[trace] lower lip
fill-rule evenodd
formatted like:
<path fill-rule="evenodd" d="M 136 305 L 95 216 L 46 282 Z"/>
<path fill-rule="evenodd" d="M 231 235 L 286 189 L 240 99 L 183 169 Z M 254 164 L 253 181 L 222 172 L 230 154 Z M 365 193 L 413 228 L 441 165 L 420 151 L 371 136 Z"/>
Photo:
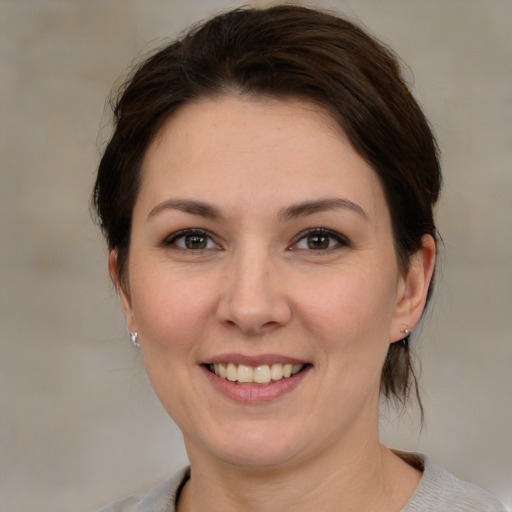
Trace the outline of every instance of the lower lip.
<path fill-rule="evenodd" d="M 242 384 L 232 382 L 217 376 L 211 372 L 203 365 L 201 368 L 215 389 L 225 396 L 234 401 L 247 404 L 253 404 L 269 402 L 277 399 L 293 391 L 303 380 L 309 372 L 312 367 L 308 366 L 298 373 L 288 378 L 284 378 L 278 381 L 272 382 L 266 385 Z"/>

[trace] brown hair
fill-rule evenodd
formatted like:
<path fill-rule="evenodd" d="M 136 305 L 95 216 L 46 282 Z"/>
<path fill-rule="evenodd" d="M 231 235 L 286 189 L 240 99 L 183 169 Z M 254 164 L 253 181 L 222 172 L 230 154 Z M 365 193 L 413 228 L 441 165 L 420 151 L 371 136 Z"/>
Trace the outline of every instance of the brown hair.
<path fill-rule="evenodd" d="M 132 213 L 138 190 L 142 163 L 148 146 L 164 122 L 181 106 L 197 98 L 225 93 L 249 94 L 301 98 L 318 104 L 336 120 L 359 155 L 371 165 L 380 179 L 390 212 L 397 258 L 402 272 L 407 270 L 411 255 L 421 248 L 423 235 L 428 234 L 437 239 L 432 210 L 440 191 L 441 175 L 436 142 L 424 115 L 402 78 L 398 61 L 391 51 L 350 21 L 321 11 L 299 6 L 287 5 L 263 9 L 236 9 L 219 15 L 191 30 L 183 37 L 155 53 L 137 69 L 123 87 L 113 106 L 115 131 L 101 159 L 93 195 L 93 203 L 110 250 L 117 250 L 120 276 L 125 277 L 129 249 Z M 382 373 L 381 391 L 384 396 L 405 403 L 412 387 L 420 403 L 408 337 L 390 345 Z"/>

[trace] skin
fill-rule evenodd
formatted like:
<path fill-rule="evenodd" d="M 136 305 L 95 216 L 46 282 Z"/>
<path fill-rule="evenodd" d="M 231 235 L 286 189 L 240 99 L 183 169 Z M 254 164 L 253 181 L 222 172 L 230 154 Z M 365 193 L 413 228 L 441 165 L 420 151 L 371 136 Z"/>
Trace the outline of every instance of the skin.
<path fill-rule="evenodd" d="M 405 505 L 422 475 L 380 444 L 377 429 L 380 373 L 390 343 L 404 338 L 403 328 L 413 329 L 420 318 L 434 265 L 435 247 L 432 237 L 424 236 L 422 249 L 415 254 L 405 275 L 399 270 L 393 242 L 389 212 L 379 180 L 370 166 L 354 151 L 337 125 L 319 108 L 301 101 L 227 95 L 194 102 L 180 109 L 164 126 L 149 148 L 144 161 L 141 188 L 134 208 L 127 278 L 121 286 L 114 250 L 109 259 L 110 274 L 117 285 L 129 331 L 137 331 L 148 375 L 161 402 L 182 431 L 192 467 L 192 477 L 181 494 L 179 511 L 218 510 L 381 510 L 398 511 Z M 221 354 L 240 354 L 257 358 L 269 353 L 308 362 L 308 370 L 293 390 L 265 403 L 240 403 L 218 392 L 202 364 Z M 204 249 L 188 248 L 175 234 L 185 229 L 205 229 Z M 290 208 L 324 200 L 343 199 L 341 204 L 330 202 L 319 208 Z M 212 211 L 182 204 L 183 200 L 205 203 Z M 308 239 L 305 231 L 321 228 L 334 234 L 316 233 Z M 314 248 L 319 236 L 329 246 L 322 250 Z"/>

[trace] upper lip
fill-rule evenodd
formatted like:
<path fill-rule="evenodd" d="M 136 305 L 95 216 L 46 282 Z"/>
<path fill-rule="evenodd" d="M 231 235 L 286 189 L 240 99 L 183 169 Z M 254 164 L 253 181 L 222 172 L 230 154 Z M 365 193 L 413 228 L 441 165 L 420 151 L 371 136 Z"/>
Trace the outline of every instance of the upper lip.
<path fill-rule="evenodd" d="M 244 355 L 246 354 L 228 353 L 230 354 L 221 354 L 207 359 L 201 364 L 219 364 L 232 363 L 236 365 L 245 365 L 255 367 L 262 365 L 283 364 L 302 365 L 309 364 L 308 361 L 284 355 L 276 354 Z"/>

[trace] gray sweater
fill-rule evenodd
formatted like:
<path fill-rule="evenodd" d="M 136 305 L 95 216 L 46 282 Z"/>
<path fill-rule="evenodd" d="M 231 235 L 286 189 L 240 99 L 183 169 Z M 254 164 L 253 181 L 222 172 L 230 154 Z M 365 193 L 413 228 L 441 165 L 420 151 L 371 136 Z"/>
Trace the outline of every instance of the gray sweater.
<path fill-rule="evenodd" d="M 401 512 L 507 512 L 504 506 L 484 490 L 474 485 L 463 481 L 429 461 L 427 457 L 418 454 L 423 464 L 423 476 L 417 489 Z M 144 495 L 134 496 L 124 499 L 104 508 L 100 512 L 176 512 L 175 503 L 181 489 L 191 475 L 188 467 L 169 480 Z"/>

